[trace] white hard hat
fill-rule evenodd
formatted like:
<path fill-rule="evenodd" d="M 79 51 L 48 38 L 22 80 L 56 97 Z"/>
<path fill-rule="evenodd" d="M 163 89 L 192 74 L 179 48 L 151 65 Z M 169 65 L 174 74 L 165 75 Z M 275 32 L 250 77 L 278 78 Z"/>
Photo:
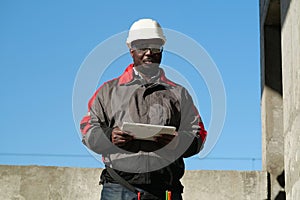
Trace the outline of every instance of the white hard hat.
<path fill-rule="evenodd" d="M 162 43 L 162 45 L 164 45 L 166 41 L 166 37 L 164 36 L 163 31 L 159 23 L 156 21 L 152 19 L 141 19 L 135 22 L 134 22 L 130 28 L 126 42 L 128 47 L 131 48 L 131 44 L 132 42 L 137 40 L 154 39 L 160 39 Z"/>

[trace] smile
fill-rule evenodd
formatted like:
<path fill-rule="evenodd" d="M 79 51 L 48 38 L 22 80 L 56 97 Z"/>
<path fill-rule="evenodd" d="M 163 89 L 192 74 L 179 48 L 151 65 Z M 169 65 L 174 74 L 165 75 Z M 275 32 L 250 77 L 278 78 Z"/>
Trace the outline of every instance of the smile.
<path fill-rule="evenodd" d="M 153 60 L 151 59 L 147 59 L 143 60 L 143 63 L 148 64 L 152 64 L 153 62 Z"/>

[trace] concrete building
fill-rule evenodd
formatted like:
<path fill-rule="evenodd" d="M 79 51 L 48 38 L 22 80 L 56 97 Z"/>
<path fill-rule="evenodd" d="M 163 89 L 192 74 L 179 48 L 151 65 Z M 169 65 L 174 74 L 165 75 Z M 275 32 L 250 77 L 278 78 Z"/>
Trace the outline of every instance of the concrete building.
<path fill-rule="evenodd" d="M 260 0 L 260 22 L 261 44 L 261 103 L 262 115 L 263 171 L 186 171 L 183 181 L 184 187 L 184 199 L 189 200 L 300 200 L 300 79 L 300 0 Z M 83 199 L 96 200 L 100 198 L 100 187 L 98 181 L 101 169 L 88 169 L 53 167 L 23 166 L 0 166 L 0 200 L 22 200 L 51 199 L 55 200 L 74 199 L 79 200 Z"/>

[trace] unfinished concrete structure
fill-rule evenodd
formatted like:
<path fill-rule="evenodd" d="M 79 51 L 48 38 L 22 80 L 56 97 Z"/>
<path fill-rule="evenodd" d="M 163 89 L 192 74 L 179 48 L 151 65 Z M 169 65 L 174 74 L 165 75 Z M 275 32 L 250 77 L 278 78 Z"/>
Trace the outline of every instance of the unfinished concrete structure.
<path fill-rule="evenodd" d="M 263 162 L 263 171 L 244 172 L 238 171 L 187 171 L 183 179 L 184 188 L 184 199 L 197 200 L 300 200 L 300 194 L 300 77 L 300 0 L 260 0 L 261 61 L 261 93 L 262 122 Z M 67 199 L 86 200 L 99 200 L 101 187 L 98 182 L 101 169 L 88 169 L 53 167 L 23 166 L 0 166 L 0 199 L 6 200 L 45 199 L 62 200 Z"/>
<path fill-rule="evenodd" d="M 260 24 L 261 46 L 261 70 L 262 96 L 261 100 L 262 118 L 262 133 L 263 153 L 262 157 L 263 165 L 263 171 L 267 171 L 269 176 L 268 186 L 269 190 L 268 199 L 277 200 L 286 199 L 293 200 L 300 199 L 300 135 L 300 57 L 300 0 L 260 0 Z"/>

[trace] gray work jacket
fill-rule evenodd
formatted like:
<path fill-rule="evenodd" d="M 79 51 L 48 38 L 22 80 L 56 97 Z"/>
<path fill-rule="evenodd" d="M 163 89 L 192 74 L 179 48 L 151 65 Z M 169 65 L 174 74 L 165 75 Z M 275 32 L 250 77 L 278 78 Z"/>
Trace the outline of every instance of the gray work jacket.
<path fill-rule="evenodd" d="M 150 82 L 146 82 L 134 73 L 133 64 L 130 64 L 121 76 L 105 83 L 97 90 L 90 100 L 88 106 L 88 114 L 81 120 L 81 130 L 83 138 L 83 142 L 88 148 L 97 153 L 102 155 L 104 164 L 113 168 L 125 179 L 130 183 L 136 185 L 149 185 L 155 188 L 159 183 L 159 187 L 163 189 L 168 188 L 178 190 L 183 190 L 179 179 L 183 176 L 184 170 L 183 158 L 197 154 L 203 146 L 207 133 L 204 128 L 201 118 L 193 103 L 191 96 L 185 88 L 167 79 L 162 68 L 160 68 L 159 76 L 154 77 Z M 172 140 L 170 144 L 164 147 L 153 141 L 139 140 L 133 140 L 121 147 L 117 147 L 111 143 L 111 135 L 113 127 L 122 127 L 123 122 L 132 122 L 176 127 L 178 133 L 177 142 Z M 103 182 L 115 182 L 104 169 L 101 178 Z"/>

